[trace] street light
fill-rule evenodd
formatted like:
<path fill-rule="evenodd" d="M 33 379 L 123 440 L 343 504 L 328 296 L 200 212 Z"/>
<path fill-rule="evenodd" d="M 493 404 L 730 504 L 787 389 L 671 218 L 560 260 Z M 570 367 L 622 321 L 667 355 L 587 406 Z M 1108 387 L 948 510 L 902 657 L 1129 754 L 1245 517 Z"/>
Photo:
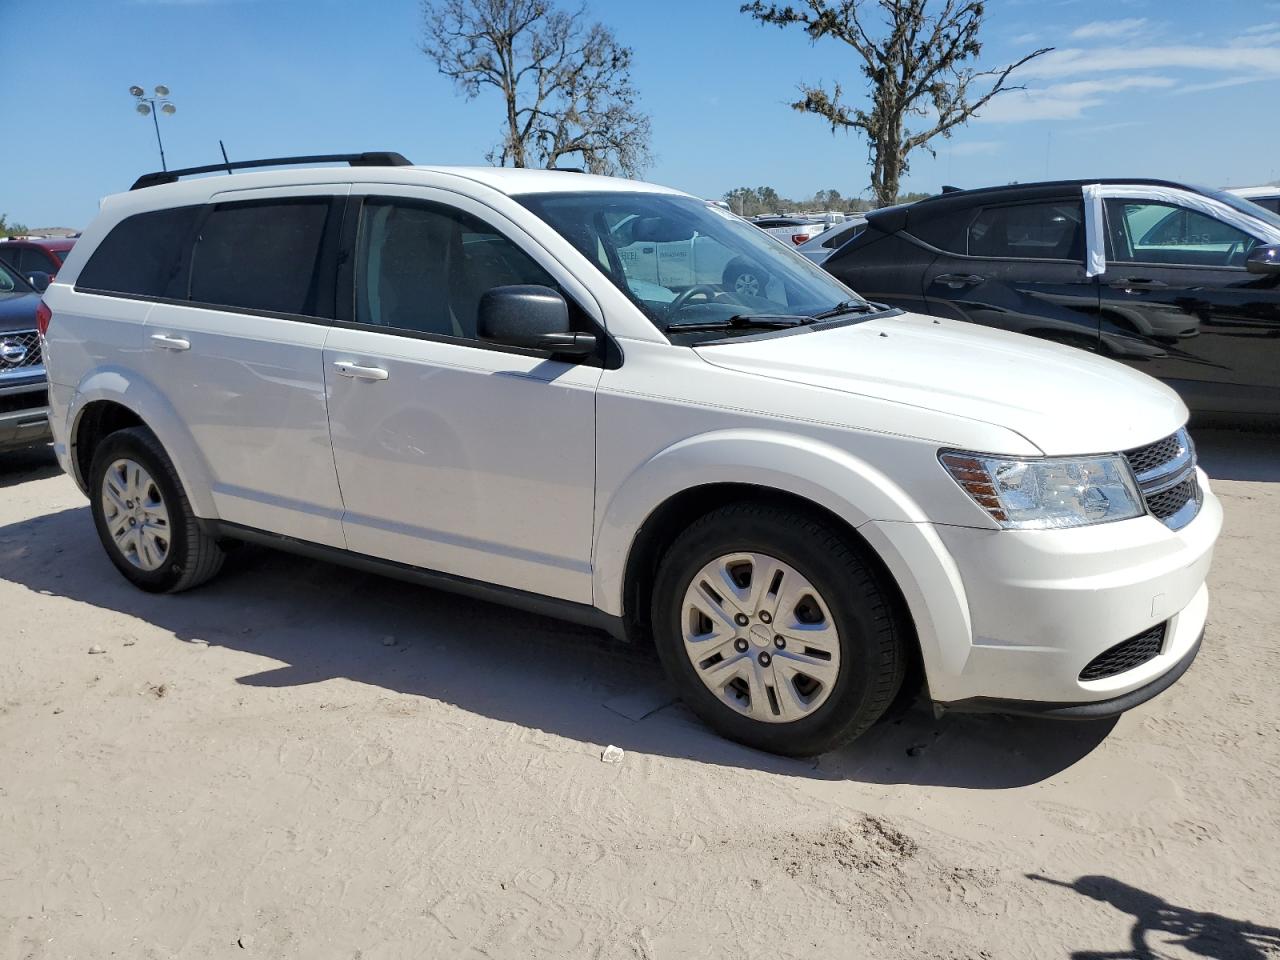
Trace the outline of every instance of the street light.
<path fill-rule="evenodd" d="M 134 85 L 129 88 L 129 92 L 135 99 L 137 113 L 144 117 L 150 115 L 153 120 L 162 163 L 162 169 L 167 170 L 164 152 L 158 122 L 157 113 L 163 113 L 168 116 L 172 116 L 176 111 L 176 106 L 168 99 L 170 92 L 169 88 L 162 84 L 155 87 L 153 96 L 147 96 L 145 90 L 138 85 Z"/>

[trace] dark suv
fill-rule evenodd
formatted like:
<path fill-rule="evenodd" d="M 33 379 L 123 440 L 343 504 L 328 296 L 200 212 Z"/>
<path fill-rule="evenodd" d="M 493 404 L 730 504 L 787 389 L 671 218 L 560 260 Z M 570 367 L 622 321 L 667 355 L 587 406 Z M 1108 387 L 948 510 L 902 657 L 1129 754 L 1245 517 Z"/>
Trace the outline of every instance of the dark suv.
<path fill-rule="evenodd" d="M 22 447 L 49 439 L 47 384 L 37 323 L 37 311 L 42 308 L 39 292 L 0 262 L 0 451 Z"/>
<path fill-rule="evenodd" d="M 1172 385 L 1196 413 L 1280 417 L 1280 217 L 1229 193 L 1158 180 L 1106 180 L 1041 183 L 949 192 L 907 205 L 867 213 L 868 228 L 826 260 L 824 267 L 866 297 L 911 310 L 1029 334 L 1098 352 L 1129 364 Z"/>

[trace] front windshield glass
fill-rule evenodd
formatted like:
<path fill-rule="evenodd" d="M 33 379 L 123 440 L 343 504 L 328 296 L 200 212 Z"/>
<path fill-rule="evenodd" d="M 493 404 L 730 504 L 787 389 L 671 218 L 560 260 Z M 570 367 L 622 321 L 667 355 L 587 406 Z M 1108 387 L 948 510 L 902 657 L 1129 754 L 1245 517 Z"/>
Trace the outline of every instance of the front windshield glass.
<path fill-rule="evenodd" d="M 710 203 L 685 196 L 628 192 L 594 193 L 533 195 L 517 198 L 586 256 L 659 327 L 676 336 L 681 326 L 728 324 L 735 318 L 768 317 L 809 318 L 855 300 L 856 295 L 837 280 L 759 228 Z M 701 331 L 700 339 L 728 336 L 727 331 Z M 731 332 L 761 332 L 746 326 Z"/>
<path fill-rule="evenodd" d="M 16 277 L 16 276 L 3 261 L 0 261 L 0 294 L 19 293 L 24 293 L 28 292 L 26 284 Z"/>

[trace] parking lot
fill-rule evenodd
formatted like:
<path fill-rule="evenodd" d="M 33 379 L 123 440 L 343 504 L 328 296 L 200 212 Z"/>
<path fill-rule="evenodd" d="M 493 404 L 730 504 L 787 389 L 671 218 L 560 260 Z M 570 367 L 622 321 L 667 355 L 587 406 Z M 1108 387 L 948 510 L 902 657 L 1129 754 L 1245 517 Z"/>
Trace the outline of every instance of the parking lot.
<path fill-rule="evenodd" d="M 150 596 L 127 586 L 95 540 L 85 500 L 42 450 L 0 460 L 0 602 L 6 628 L 0 635 L 0 918 L 4 956 L 22 957 L 813 957 L 1258 957 L 1280 955 L 1280 823 L 1274 793 L 1280 766 L 1280 703 L 1274 694 L 1280 609 L 1272 581 L 1280 563 L 1280 441 L 1258 434 L 1200 433 L 1201 455 L 1228 513 L 1211 577 L 1212 607 L 1204 650 L 1188 675 L 1166 695 L 1116 721 L 1071 725 L 1002 717 L 943 717 L 917 709 L 818 761 L 790 761 L 740 748 L 715 736 L 668 698 L 653 657 L 581 629 L 309 561 L 246 548 L 217 582 L 185 596 Z M 600 762 L 608 744 L 624 749 L 620 765 Z"/>

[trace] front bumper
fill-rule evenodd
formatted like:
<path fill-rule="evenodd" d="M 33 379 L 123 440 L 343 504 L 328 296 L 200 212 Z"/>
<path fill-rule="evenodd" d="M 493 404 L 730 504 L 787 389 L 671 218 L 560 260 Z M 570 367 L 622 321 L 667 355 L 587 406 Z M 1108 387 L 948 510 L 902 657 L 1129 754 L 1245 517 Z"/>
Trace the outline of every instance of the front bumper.
<path fill-rule="evenodd" d="M 939 526 L 935 529 L 957 572 L 968 617 L 968 636 L 939 636 L 941 656 L 925 664 L 932 699 L 942 709 L 996 709 L 1053 716 L 1110 715 L 1157 694 L 1189 666 L 1204 632 L 1208 606 L 1207 575 L 1222 521 L 1222 509 L 1202 471 L 1198 477 L 1205 497 L 1198 516 L 1177 532 L 1152 517 L 1066 530 L 1044 531 L 987 530 Z M 1080 680 L 1081 671 L 1099 654 L 1162 623 L 1167 625 L 1159 654 L 1131 669 L 1096 680 Z"/>
<path fill-rule="evenodd" d="M 0 385 L 0 434 L 0 450 L 15 449 L 46 441 L 50 438 L 48 395 L 44 382 L 38 382 L 33 390 L 30 383 L 15 385 Z"/>

